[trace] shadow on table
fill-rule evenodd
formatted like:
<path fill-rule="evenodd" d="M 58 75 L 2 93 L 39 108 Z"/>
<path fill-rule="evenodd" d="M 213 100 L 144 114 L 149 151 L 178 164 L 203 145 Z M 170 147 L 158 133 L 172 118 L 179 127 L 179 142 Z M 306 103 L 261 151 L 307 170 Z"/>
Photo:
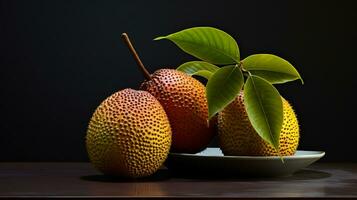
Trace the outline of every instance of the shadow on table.
<path fill-rule="evenodd" d="M 172 172 L 171 175 L 174 178 L 180 178 L 200 181 L 204 180 L 208 180 L 231 181 L 272 181 L 277 180 L 275 181 L 290 180 L 310 180 L 327 178 L 331 176 L 331 174 L 326 172 L 315 170 L 305 169 L 297 172 L 292 175 L 288 176 L 278 177 L 263 177 L 250 175 L 234 174 L 229 173 L 231 174 L 217 173 L 219 172 L 213 173 L 207 173 L 205 172 L 201 173 L 197 172 L 191 173 L 182 171 L 180 172 Z"/>
<path fill-rule="evenodd" d="M 191 173 L 183 171 L 179 172 L 173 172 L 165 169 L 161 169 L 153 175 L 149 177 L 141 178 L 130 178 L 110 176 L 100 174 L 83 176 L 79 178 L 86 181 L 105 182 L 151 182 L 164 181 L 173 178 L 177 181 L 213 181 L 272 181 L 307 180 L 311 180 L 327 178 L 331 176 L 331 174 L 322 171 L 306 169 L 305 170 L 301 170 L 292 175 L 283 177 L 259 177 L 250 175 L 250 176 L 238 174 L 227 174 L 215 172 L 216 173 L 203 173 L 195 172 Z"/>
<path fill-rule="evenodd" d="M 101 174 L 84 176 L 80 177 L 81 180 L 89 181 L 102 182 L 148 182 L 163 181 L 168 179 L 171 177 L 169 171 L 164 169 L 160 169 L 153 175 L 149 177 L 139 178 L 130 178 L 115 176 L 110 176 Z"/>

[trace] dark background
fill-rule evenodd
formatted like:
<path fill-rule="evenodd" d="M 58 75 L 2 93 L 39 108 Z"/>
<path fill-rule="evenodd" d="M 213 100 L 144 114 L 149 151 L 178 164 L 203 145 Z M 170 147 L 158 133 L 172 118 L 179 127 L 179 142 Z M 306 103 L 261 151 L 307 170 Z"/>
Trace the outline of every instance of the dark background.
<path fill-rule="evenodd" d="M 194 26 L 213 26 L 224 30 L 236 38 L 243 58 L 254 53 L 272 53 L 285 58 L 295 65 L 304 79 L 305 85 L 301 85 L 298 81 L 279 86 L 280 93 L 293 104 L 300 120 L 301 132 L 300 150 L 326 150 L 325 161 L 357 161 L 356 150 L 356 99 L 355 95 L 357 83 L 356 72 L 357 7 L 355 1 L 313 1 L 309 0 L 281 1 L 211 1 L 207 0 L 185 1 L 136 1 L 59 1 L 0 1 L 0 161 L 82 161 L 87 159 L 84 143 L 87 123 L 92 113 L 102 100 L 117 91 L 128 87 L 137 88 L 142 81 L 143 77 L 120 38 L 121 32 L 129 32 L 143 60 L 151 72 L 160 68 L 167 67 L 175 68 L 180 64 L 193 58 L 183 53 L 171 43 L 167 41 L 151 41 L 155 36 L 164 35 Z"/>

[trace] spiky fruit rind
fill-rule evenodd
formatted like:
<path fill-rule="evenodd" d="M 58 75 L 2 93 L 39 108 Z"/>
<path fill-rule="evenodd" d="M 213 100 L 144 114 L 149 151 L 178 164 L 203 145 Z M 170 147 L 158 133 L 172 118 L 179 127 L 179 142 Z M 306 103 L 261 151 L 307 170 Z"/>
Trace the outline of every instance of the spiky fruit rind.
<path fill-rule="evenodd" d="M 140 88 L 149 92 L 158 99 L 164 108 L 170 121 L 173 135 L 173 139 L 171 151 L 176 152 L 195 153 L 205 149 L 215 134 L 214 122 L 208 124 L 208 107 L 206 97 L 205 89 L 204 85 L 197 80 L 182 72 L 171 69 L 161 69 L 152 74 L 151 80 L 145 81 Z"/>
<path fill-rule="evenodd" d="M 88 127 L 86 139 L 86 146 L 89 157 L 94 166 L 105 174 L 129 177 L 140 177 L 149 176 L 159 169 L 167 157 L 171 143 L 171 128 L 166 113 L 158 101 L 150 94 L 144 91 L 137 91 L 129 89 L 125 89 L 112 95 L 102 102 L 93 114 Z"/>
<path fill-rule="evenodd" d="M 244 94 L 241 92 L 236 99 L 221 112 L 218 116 L 218 132 L 220 147 L 225 155 L 238 155 L 265 156 L 275 156 L 279 155 L 272 145 L 264 141 L 253 128 L 248 118 L 244 105 Z M 279 151 L 281 156 L 286 156 L 293 155 L 296 151 L 298 146 L 300 134 L 299 133 L 299 127 L 297 118 L 293 109 L 289 103 L 282 97 L 283 105 L 283 123 L 279 141 L 280 147 Z"/>

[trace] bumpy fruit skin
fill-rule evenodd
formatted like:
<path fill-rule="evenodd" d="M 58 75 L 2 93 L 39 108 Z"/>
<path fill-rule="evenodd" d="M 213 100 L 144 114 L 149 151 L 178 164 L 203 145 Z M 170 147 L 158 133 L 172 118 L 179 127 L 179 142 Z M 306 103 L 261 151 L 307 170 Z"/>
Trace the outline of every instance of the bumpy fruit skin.
<path fill-rule="evenodd" d="M 150 94 L 144 91 L 138 91 L 126 89 L 113 94 L 101 103 L 94 113 L 89 124 L 86 139 L 86 146 L 89 157 L 94 166 L 105 174 L 129 177 L 140 177 L 149 176 L 159 169 L 167 157 L 171 143 L 171 130 L 168 118 L 164 110 L 158 101 Z"/>
<path fill-rule="evenodd" d="M 173 152 L 192 153 L 196 153 L 206 148 L 209 143 L 215 134 L 214 122 L 208 124 L 208 107 L 206 97 L 205 89 L 204 85 L 197 80 L 182 72 L 171 69 L 161 69 L 152 74 L 152 79 L 143 83 L 141 89 L 145 90 L 155 96 L 164 108 L 170 121 L 173 135 L 173 140 L 171 150 Z"/>
<path fill-rule="evenodd" d="M 242 91 L 236 99 L 223 110 L 218 116 L 218 132 L 220 147 L 225 155 L 238 155 L 265 156 L 275 156 L 279 154 L 273 147 L 273 146 L 263 140 L 253 128 L 248 118 L 244 105 L 244 96 Z M 283 123 L 280 138 L 280 155 L 283 156 L 293 155 L 297 149 L 299 141 L 299 127 L 297 119 L 293 109 L 287 101 L 283 97 Z"/>

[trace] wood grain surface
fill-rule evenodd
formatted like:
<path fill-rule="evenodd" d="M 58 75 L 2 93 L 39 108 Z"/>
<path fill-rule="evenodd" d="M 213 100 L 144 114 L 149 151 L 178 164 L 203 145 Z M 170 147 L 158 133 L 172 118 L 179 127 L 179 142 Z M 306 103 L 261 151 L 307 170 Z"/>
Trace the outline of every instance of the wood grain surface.
<path fill-rule="evenodd" d="M 0 163 L 0 197 L 38 197 L 79 198 L 108 197 L 119 198 L 150 198 L 154 197 L 163 198 L 263 198 L 285 198 L 289 197 L 296 198 L 357 198 L 357 163 L 317 163 L 289 177 L 279 178 L 248 178 L 221 176 L 217 173 L 204 176 L 186 175 L 188 176 L 180 176 L 172 174 L 169 170 L 163 168 L 150 178 L 138 179 L 133 180 L 131 179 L 115 178 L 102 175 L 97 171 L 88 163 Z"/>

